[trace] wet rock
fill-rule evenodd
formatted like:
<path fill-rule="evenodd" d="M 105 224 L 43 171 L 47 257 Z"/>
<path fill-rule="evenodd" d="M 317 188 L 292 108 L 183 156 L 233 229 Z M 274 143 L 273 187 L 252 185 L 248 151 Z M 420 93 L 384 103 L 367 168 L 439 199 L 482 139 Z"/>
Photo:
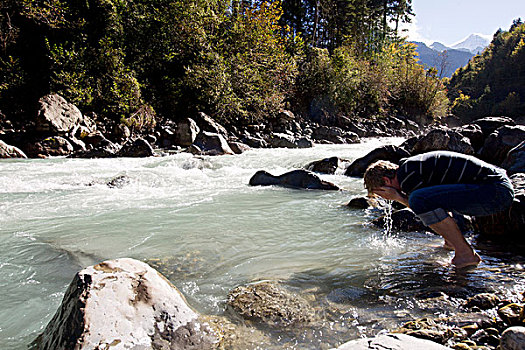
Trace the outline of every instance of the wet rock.
<path fill-rule="evenodd" d="M 501 165 L 501 167 L 507 170 L 507 175 L 512 175 L 518 173 L 525 173 L 525 140 L 518 145 L 512 149 L 508 152 L 507 156 Z"/>
<path fill-rule="evenodd" d="M 81 150 L 77 151 L 70 155 L 73 158 L 112 158 L 117 156 L 117 152 L 120 150 L 120 146 L 112 142 L 107 139 L 101 134 L 94 134 L 92 141 L 96 146 L 91 145 L 85 150 Z"/>
<path fill-rule="evenodd" d="M 322 180 L 315 174 L 305 170 L 296 170 L 277 176 L 275 176 L 265 171 L 262 170 L 255 173 L 249 181 L 250 186 L 263 186 L 274 185 L 291 188 L 306 189 L 333 190 L 340 190 L 337 186 L 329 182 Z"/>
<path fill-rule="evenodd" d="M 349 131 L 345 131 L 337 127 L 321 126 L 314 129 L 312 136 L 316 141 L 332 143 L 337 144 L 354 143 L 358 143 L 360 141 L 359 136 L 355 133 Z"/>
<path fill-rule="evenodd" d="M 65 156 L 70 155 L 74 151 L 74 147 L 72 145 L 68 140 L 63 137 L 59 136 L 53 136 L 27 146 L 26 151 L 29 157 L 46 156 Z"/>
<path fill-rule="evenodd" d="M 520 326 L 525 325 L 524 312 L 523 310 L 524 306 L 516 303 L 512 303 L 498 309 L 498 315 L 507 325 L 512 326 Z"/>
<path fill-rule="evenodd" d="M 441 129 L 434 129 L 418 139 L 411 150 L 408 151 L 412 154 L 419 154 L 432 151 L 443 150 L 451 151 L 470 155 L 474 154 L 474 150 L 468 138 L 453 130 Z"/>
<path fill-rule="evenodd" d="M 428 350 L 445 350 L 450 348 L 429 340 L 422 339 L 404 334 L 384 334 L 371 338 L 364 338 L 350 341 L 338 347 L 336 350 L 369 350 L 373 349 L 378 350 L 419 350 L 423 349 Z"/>
<path fill-rule="evenodd" d="M 235 154 L 241 154 L 251 149 L 249 146 L 241 142 L 229 141 L 228 144 L 232 150 Z"/>
<path fill-rule="evenodd" d="M 482 131 L 480 126 L 476 124 L 468 124 L 457 128 L 453 128 L 452 130 L 458 132 L 469 139 L 472 146 L 476 152 L 482 147 L 485 140 L 485 137 Z"/>
<path fill-rule="evenodd" d="M 392 229 L 397 231 L 408 232 L 424 232 L 429 230 L 417 217 L 413 211 L 408 208 L 404 208 L 393 212 L 391 217 L 392 221 Z M 384 227 L 386 219 L 385 215 L 375 219 L 372 222 L 375 226 L 380 227 Z"/>
<path fill-rule="evenodd" d="M 354 209 L 366 209 L 370 207 L 371 206 L 367 198 L 363 197 L 357 197 L 351 199 L 347 206 Z"/>
<path fill-rule="evenodd" d="M 229 293 L 227 303 L 235 312 L 243 317 L 243 318 L 274 327 L 295 327 L 311 323 L 315 318 L 315 313 L 313 309 L 307 301 L 285 289 L 275 282 L 262 282 L 246 286 L 241 286 L 236 288 Z"/>
<path fill-rule="evenodd" d="M 525 227 L 525 173 L 517 173 L 510 177 L 512 183 L 515 191 L 515 197 L 510 209 L 490 216 L 478 217 L 474 218 L 474 228 L 481 234 L 488 237 L 507 237 L 514 240 L 516 243 L 525 242 L 525 237 L 523 237 L 523 227 Z"/>
<path fill-rule="evenodd" d="M 434 320 L 428 318 L 424 318 L 415 321 L 411 321 L 406 323 L 400 328 L 395 331 L 397 333 L 401 333 L 413 336 L 417 338 L 425 339 L 433 341 L 440 344 L 444 344 L 455 335 L 452 329 L 443 324 L 435 322 Z"/>
<path fill-rule="evenodd" d="M 147 157 L 154 156 L 155 154 L 153 149 L 149 142 L 142 138 L 137 138 L 139 139 L 127 141 L 117 153 L 117 157 Z"/>
<path fill-rule="evenodd" d="M 196 138 L 200 131 L 200 129 L 197 124 L 192 118 L 187 118 L 177 124 L 177 127 L 174 133 L 174 140 L 175 144 L 184 147 L 188 147 L 193 144 Z"/>
<path fill-rule="evenodd" d="M 469 298 L 466 303 L 466 306 L 470 308 L 477 307 L 482 310 L 490 309 L 496 307 L 501 300 L 497 295 L 490 293 L 481 293 Z"/>
<path fill-rule="evenodd" d="M 329 157 L 331 158 L 326 158 L 321 160 L 310 163 L 305 167 L 307 170 L 312 171 L 317 173 L 328 174 L 335 174 L 335 173 L 338 168 L 340 163 L 340 159 L 337 157 Z"/>
<path fill-rule="evenodd" d="M 36 118 L 36 127 L 35 125 L 36 131 L 54 134 L 62 136 L 74 130 L 76 126 L 83 122 L 83 116 L 79 109 L 74 105 L 68 102 L 62 97 L 56 94 L 52 94 L 42 97 L 38 102 L 38 112 Z"/>
<path fill-rule="evenodd" d="M 0 158 L 27 158 L 26 154 L 18 148 L 7 144 L 1 140 L 0 141 Z"/>
<path fill-rule="evenodd" d="M 505 117 L 487 117 L 475 120 L 471 123 L 478 125 L 481 129 L 485 137 L 487 137 L 493 132 L 497 129 L 503 126 L 514 126 L 515 122 L 511 118 Z"/>
<path fill-rule="evenodd" d="M 301 137 L 295 140 L 295 142 L 297 148 L 310 148 L 314 146 L 313 142 L 312 141 L 309 137 Z"/>
<path fill-rule="evenodd" d="M 410 153 L 403 148 L 391 145 L 386 145 L 373 150 L 363 157 L 357 159 L 346 169 L 344 174 L 347 176 L 351 176 L 362 177 L 364 174 L 368 166 L 374 162 L 380 160 L 386 160 L 394 163 L 398 163 L 400 159 L 410 156 Z"/>
<path fill-rule="evenodd" d="M 511 327 L 505 330 L 502 334 L 500 341 L 500 350 L 525 350 L 525 327 L 517 326 L 515 327 Z"/>
<path fill-rule="evenodd" d="M 218 334 L 190 307 L 177 289 L 156 271 L 143 262 L 125 258 L 107 261 L 87 268 L 78 273 L 66 292 L 61 306 L 42 334 L 36 339 L 35 344 L 38 349 L 46 350 L 110 348 L 117 345 L 122 348 L 189 349 L 215 349 L 220 341 Z"/>
<path fill-rule="evenodd" d="M 500 342 L 500 338 L 499 333 L 496 329 L 492 328 L 488 328 L 490 329 L 481 329 L 475 332 L 470 338 L 473 341 L 479 346 L 480 345 L 491 346 L 496 347 Z"/>
<path fill-rule="evenodd" d="M 480 157 L 487 162 L 500 166 L 507 156 L 510 150 L 517 146 L 525 140 L 525 126 L 518 125 L 520 126 L 504 126 L 496 130 L 488 136 L 481 151 Z"/>
<path fill-rule="evenodd" d="M 208 155 L 216 155 L 235 154 L 229 146 L 225 138 L 220 134 L 203 131 L 198 134 L 195 140 L 194 145 L 198 147 L 202 152 Z"/>

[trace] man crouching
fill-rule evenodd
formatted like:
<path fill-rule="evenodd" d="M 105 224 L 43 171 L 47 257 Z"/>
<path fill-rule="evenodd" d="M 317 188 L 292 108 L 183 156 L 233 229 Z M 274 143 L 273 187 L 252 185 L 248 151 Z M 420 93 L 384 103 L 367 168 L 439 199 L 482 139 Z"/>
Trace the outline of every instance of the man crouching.
<path fill-rule="evenodd" d="M 495 214 L 509 208 L 513 201 L 514 191 L 511 183 L 504 170 L 474 157 L 458 153 L 445 151 L 434 151 L 402 159 L 399 165 L 386 161 L 378 161 L 370 165 L 364 174 L 364 182 L 370 196 L 378 195 L 388 200 L 395 200 L 407 206 L 419 217 L 422 222 L 444 238 L 445 242 L 444 246 L 452 249 L 456 252 L 452 262 L 457 268 L 478 265 L 482 260 L 465 239 L 455 221 L 448 213 L 453 212 L 471 216 L 483 216 Z"/>

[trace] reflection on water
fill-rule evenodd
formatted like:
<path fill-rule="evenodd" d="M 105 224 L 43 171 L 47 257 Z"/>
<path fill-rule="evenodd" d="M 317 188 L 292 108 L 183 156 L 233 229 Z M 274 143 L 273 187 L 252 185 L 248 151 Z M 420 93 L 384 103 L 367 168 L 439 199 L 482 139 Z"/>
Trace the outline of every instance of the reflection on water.
<path fill-rule="evenodd" d="M 163 273 L 182 291 L 191 305 L 203 314 L 224 316 L 227 293 L 237 286 L 260 280 L 276 281 L 307 299 L 319 316 L 314 324 L 289 330 L 256 328 L 248 322 L 232 319 L 243 343 L 231 342 L 232 347 L 238 349 L 272 348 L 325 349 L 362 335 L 369 335 L 419 316 L 455 313 L 460 307 L 460 298 L 481 292 L 494 291 L 510 294 L 524 288 L 523 254 L 488 242 L 474 242 L 484 261 L 478 269 L 460 273 L 447 266 L 451 253 L 436 247 L 442 243 L 437 236 L 425 233 L 398 233 L 376 229 L 366 223 L 383 212 L 349 209 L 345 205 L 352 197 L 365 195 L 362 180 L 343 176 L 341 172 L 321 177 L 346 189 L 338 192 L 304 191 L 270 187 L 248 187 L 248 180 L 258 170 L 263 169 L 277 175 L 332 155 L 351 160 L 384 143 L 402 143 L 397 139 L 367 141 L 359 145 L 323 146 L 299 150 L 266 149 L 249 151 L 240 156 L 202 157 L 180 154 L 163 158 L 95 160 L 64 159 L 7 161 L 0 163 L 0 306 L 0 349 L 24 349 L 46 325 L 57 309 L 65 290 L 78 270 L 106 259 L 130 257 L 146 261 Z M 129 181 L 119 188 L 108 187 L 106 183 L 123 174 Z"/>

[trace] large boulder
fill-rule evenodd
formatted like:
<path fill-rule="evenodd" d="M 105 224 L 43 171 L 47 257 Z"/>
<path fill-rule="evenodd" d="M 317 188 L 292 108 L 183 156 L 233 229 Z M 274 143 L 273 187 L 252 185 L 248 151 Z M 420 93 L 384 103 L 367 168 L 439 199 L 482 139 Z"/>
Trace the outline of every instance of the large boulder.
<path fill-rule="evenodd" d="M 339 190 L 339 187 L 329 182 L 320 179 L 318 176 L 311 172 L 301 169 L 299 170 L 294 170 L 278 176 L 275 176 L 263 170 L 256 172 L 249 181 L 250 186 L 265 186 L 274 185 L 291 188 L 304 189 L 334 190 Z"/>
<path fill-rule="evenodd" d="M 455 131 L 448 129 L 433 129 L 425 135 L 419 138 L 411 150 L 407 150 L 414 155 L 432 151 L 443 150 L 451 151 L 470 155 L 474 154 L 474 150 L 468 138 Z"/>
<path fill-rule="evenodd" d="M 228 133 L 226 129 L 212 118 L 202 112 L 198 112 L 194 119 L 196 123 L 202 132 L 203 131 L 222 135 L 223 137 L 227 137 Z"/>
<path fill-rule="evenodd" d="M 250 146 L 247 145 L 241 142 L 233 141 L 228 141 L 228 144 L 232 150 L 235 154 L 241 154 L 251 149 Z"/>
<path fill-rule="evenodd" d="M 38 101 L 39 107 L 36 119 L 36 131 L 53 134 L 62 136 L 70 132 L 74 133 L 78 127 L 83 121 L 83 116 L 79 109 L 74 105 L 65 100 L 64 98 L 57 94 L 51 94 L 43 97 Z"/>
<path fill-rule="evenodd" d="M 386 160 L 394 163 L 398 163 L 402 158 L 409 157 L 410 153 L 403 148 L 391 145 L 386 145 L 373 150 L 363 157 L 356 159 L 345 171 L 345 176 L 351 176 L 362 177 L 364 174 L 368 166 L 374 162 L 380 160 Z"/>
<path fill-rule="evenodd" d="M 501 167 L 507 170 L 507 174 L 512 175 L 518 173 L 525 173 L 525 140 L 518 145 L 512 149 L 508 152 L 507 156 L 501 165 Z"/>
<path fill-rule="evenodd" d="M 308 302 L 299 296 L 291 292 L 274 282 L 261 282 L 245 286 L 241 286 L 236 288 L 229 293 L 227 303 L 233 310 L 244 318 L 250 320 L 273 327 L 295 327 L 307 325 L 315 319 L 315 312 Z"/>
<path fill-rule="evenodd" d="M 372 338 L 362 338 L 350 341 L 338 347 L 336 350 L 378 350 L 382 349 L 387 350 L 419 350 L 423 349 L 428 350 L 452 350 L 450 348 L 429 340 L 421 339 L 411 336 L 403 334 L 382 334 Z"/>
<path fill-rule="evenodd" d="M 197 136 L 193 145 L 197 147 L 200 151 L 202 153 L 210 155 L 215 155 L 234 154 L 233 150 L 231 149 L 226 140 L 221 134 L 213 133 L 205 131 L 201 131 Z"/>
<path fill-rule="evenodd" d="M 523 234 L 523 229 L 525 226 L 525 173 L 518 173 L 510 176 L 515 192 L 515 197 L 510 209 L 500 213 L 489 216 L 480 217 L 476 217 L 474 221 L 475 229 L 483 235 L 489 237 L 505 237 L 517 241 L 525 242 L 525 238 Z"/>
<path fill-rule="evenodd" d="M 476 124 L 468 124 L 460 127 L 454 128 L 451 130 L 458 132 L 469 139 L 472 146 L 476 152 L 484 145 L 485 137 L 482 131 L 480 126 Z"/>
<path fill-rule="evenodd" d="M 503 126 L 514 126 L 515 122 L 511 118 L 505 117 L 487 117 L 475 120 L 471 123 L 478 125 L 481 129 L 485 137 L 489 136 L 493 132 L 497 129 Z"/>
<path fill-rule="evenodd" d="M 53 136 L 32 144 L 28 144 L 26 148 L 26 152 L 29 157 L 50 156 L 66 156 L 71 154 L 74 150 L 73 146 L 66 138 L 59 136 Z"/>
<path fill-rule="evenodd" d="M 35 341 L 36 347 L 41 350 L 92 349 L 126 348 L 141 349 L 212 349 L 217 347 L 220 339 L 216 332 L 187 303 L 184 297 L 169 281 L 148 265 L 133 259 L 124 258 L 105 262 L 86 268 L 78 273 L 67 290 L 60 307 L 41 335 Z"/>
<path fill-rule="evenodd" d="M 197 124 L 192 118 L 187 118 L 177 124 L 177 127 L 174 134 L 175 144 L 184 147 L 188 147 L 193 144 L 196 138 L 200 131 L 200 129 Z"/>
<path fill-rule="evenodd" d="M 518 145 L 525 140 L 525 126 L 518 125 L 520 126 L 504 126 L 499 128 L 489 135 L 485 141 L 480 156 L 483 160 L 496 165 L 501 165 L 507 156 L 510 150 Z"/>
<path fill-rule="evenodd" d="M 24 152 L 17 148 L 18 147 L 12 146 L 7 144 L 1 140 L 0 141 L 0 158 L 27 158 L 27 157 Z"/>
<path fill-rule="evenodd" d="M 117 157 L 147 157 L 154 156 L 155 154 L 153 149 L 149 142 L 142 138 L 137 138 L 139 139 L 127 141 L 117 153 Z"/>

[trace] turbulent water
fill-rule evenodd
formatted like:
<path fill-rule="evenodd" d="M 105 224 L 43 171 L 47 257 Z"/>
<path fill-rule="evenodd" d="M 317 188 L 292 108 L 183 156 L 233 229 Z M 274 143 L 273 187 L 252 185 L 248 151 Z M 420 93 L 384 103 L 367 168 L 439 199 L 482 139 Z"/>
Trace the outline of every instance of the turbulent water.
<path fill-rule="evenodd" d="M 311 149 L 256 149 L 237 156 L 195 157 L 189 154 L 177 154 L 165 157 L 82 160 L 58 158 L 43 160 L 1 160 L 0 165 L 0 349 L 24 349 L 43 329 L 58 308 L 65 290 L 79 269 L 108 259 L 130 257 L 149 262 L 159 268 L 183 293 L 194 308 L 203 314 L 220 315 L 225 314 L 227 293 L 237 286 L 260 280 L 278 281 L 311 301 L 322 321 L 314 326 L 298 330 L 268 330 L 252 332 L 254 339 L 244 339 L 253 348 L 328 348 L 359 336 L 373 334 L 382 329 L 395 326 L 410 318 L 430 314 L 448 314 L 457 310 L 456 298 L 477 292 L 523 288 L 523 257 L 512 253 L 500 253 L 487 243 L 475 243 L 485 261 L 478 269 L 465 273 L 459 273 L 444 265 L 451 257 L 449 252 L 435 247 L 442 243 L 434 234 L 422 233 L 386 234 L 366 223 L 383 212 L 350 209 L 344 206 L 352 197 L 365 195 L 362 179 L 345 177 L 341 174 L 321 176 L 345 189 L 337 192 L 248 186 L 248 180 L 258 170 L 263 169 L 276 174 L 303 167 L 310 162 L 333 156 L 352 160 L 385 143 L 401 144 L 401 139 L 369 139 L 357 145 L 317 146 Z M 446 292 L 449 308 L 430 306 L 417 300 L 442 295 Z M 107 182 L 124 174 L 130 181 L 119 188 L 107 187 Z"/>

